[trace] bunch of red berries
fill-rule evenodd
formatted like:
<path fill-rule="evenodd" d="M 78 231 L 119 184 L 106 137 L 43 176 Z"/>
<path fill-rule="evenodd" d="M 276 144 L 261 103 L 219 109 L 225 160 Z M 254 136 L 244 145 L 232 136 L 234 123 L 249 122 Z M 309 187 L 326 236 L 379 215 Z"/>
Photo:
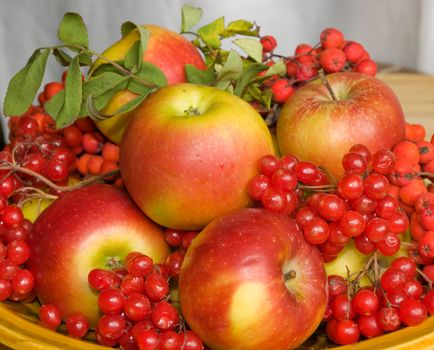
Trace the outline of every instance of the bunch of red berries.
<path fill-rule="evenodd" d="M 382 274 L 380 280 L 376 282 L 375 287 L 362 287 L 353 293 L 349 282 L 341 276 L 332 275 L 328 277 L 329 281 L 329 301 L 324 319 L 327 323 L 327 335 L 334 342 L 341 345 L 356 343 L 361 336 L 371 338 L 379 336 L 386 332 L 392 332 L 403 326 L 416 326 L 426 319 L 428 314 L 434 314 L 434 292 L 432 288 L 432 281 L 424 276 L 428 281 L 421 280 L 417 272 L 417 266 L 411 258 L 405 257 L 399 257 L 392 261 L 391 265 Z"/>
<path fill-rule="evenodd" d="M 194 332 L 187 329 L 181 319 L 177 309 L 170 301 L 169 272 L 165 265 L 154 264 L 151 258 L 141 253 L 133 252 L 128 254 L 125 260 L 125 268 L 117 270 L 107 270 L 95 269 L 90 272 L 88 278 L 91 287 L 99 292 L 98 299 L 98 304 L 103 316 L 99 319 L 96 329 L 96 338 L 99 345 L 114 346 L 120 345 L 123 349 L 162 349 L 195 350 L 204 348 L 202 342 Z"/>
<path fill-rule="evenodd" d="M 0 301 L 8 300 L 32 302 L 35 297 L 33 290 L 35 280 L 33 275 L 24 265 L 30 255 L 30 247 L 27 242 L 27 238 L 31 229 L 31 222 L 23 218 L 23 214 L 21 210 L 18 206 L 11 204 L 7 204 L 6 198 L 0 194 Z"/>
<path fill-rule="evenodd" d="M 94 123 L 89 117 L 78 119 L 74 124 L 62 129 L 57 129 L 54 121 L 43 109 L 43 104 L 64 89 L 63 83 L 52 82 L 47 84 L 39 96 L 40 106 L 31 106 L 27 112 L 20 116 L 12 116 L 8 121 L 10 143 L 6 145 L 0 157 L 4 161 L 2 165 L 8 171 L 7 162 L 12 163 L 41 175 L 58 185 L 66 185 L 70 176 L 79 177 L 90 175 L 98 175 L 118 170 L 119 156 L 119 146 L 112 143 L 103 136 L 96 128 Z M 44 187 L 44 183 L 35 177 L 22 172 L 16 171 L 3 180 L 2 185 L 7 193 L 2 193 L 7 196 L 15 190 L 23 186 Z M 106 180 L 121 185 L 120 176 L 107 178 Z"/>
<path fill-rule="evenodd" d="M 273 96 L 273 100 L 278 103 L 284 103 L 292 94 L 295 88 L 303 82 L 316 78 L 322 69 L 326 74 L 345 71 L 353 71 L 374 76 L 376 75 L 377 67 L 374 61 L 370 59 L 369 54 L 363 46 L 359 42 L 345 40 L 342 32 L 334 28 L 326 28 L 320 34 L 320 38 L 319 43 L 313 46 L 303 43 L 297 46 L 293 55 L 284 57 L 286 65 L 286 76 L 276 79 L 271 82 L 267 82 L 270 86 Z M 277 40 L 272 36 L 269 35 L 260 37 L 260 41 L 263 47 L 263 60 L 268 63 L 273 62 L 274 52 L 277 46 Z"/>
<path fill-rule="evenodd" d="M 350 239 L 354 239 L 357 250 L 367 255 L 379 250 L 383 255 L 393 255 L 400 249 L 399 235 L 407 230 L 409 223 L 407 215 L 401 210 L 397 199 L 389 194 L 390 186 L 387 176 L 393 172 L 395 159 L 392 151 L 380 150 L 372 155 L 365 146 L 359 144 L 354 146 L 343 157 L 342 162 L 345 173 L 336 184 L 328 184 L 328 178 L 322 170 L 310 162 L 300 162 L 294 155 L 287 155 L 279 159 L 269 155 L 262 157 L 259 163 L 261 174 L 254 177 L 248 184 L 248 191 L 252 198 L 260 202 L 263 207 L 273 211 L 293 214 L 306 239 L 311 243 L 319 246 L 325 261 L 331 261 L 339 254 Z M 310 195 L 305 199 L 306 191 L 317 191 Z"/>

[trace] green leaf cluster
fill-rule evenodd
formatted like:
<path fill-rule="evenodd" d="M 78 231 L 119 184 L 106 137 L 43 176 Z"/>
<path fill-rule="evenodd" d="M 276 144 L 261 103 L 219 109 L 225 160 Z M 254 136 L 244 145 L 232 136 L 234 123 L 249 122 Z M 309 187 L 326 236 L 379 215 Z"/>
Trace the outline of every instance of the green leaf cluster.
<path fill-rule="evenodd" d="M 186 70 L 187 79 L 189 82 L 212 86 L 228 91 L 248 101 L 256 100 L 267 108 L 271 108 L 271 91 L 265 90 L 262 83 L 273 75 L 283 75 L 287 72 L 283 61 L 278 61 L 270 67 L 263 63 L 262 48 L 259 38 L 259 28 L 252 22 L 244 20 L 236 20 L 225 25 L 225 18 L 221 17 L 193 31 L 193 27 L 197 26 L 201 19 L 202 11 L 198 8 L 186 4 L 182 10 L 182 16 L 181 33 L 190 34 L 194 36 L 193 42 L 204 55 L 208 66 L 207 70 L 203 71 L 187 65 Z M 233 46 L 241 50 L 243 56 L 235 49 L 225 49 L 222 41 L 226 39 L 230 39 Z"/>

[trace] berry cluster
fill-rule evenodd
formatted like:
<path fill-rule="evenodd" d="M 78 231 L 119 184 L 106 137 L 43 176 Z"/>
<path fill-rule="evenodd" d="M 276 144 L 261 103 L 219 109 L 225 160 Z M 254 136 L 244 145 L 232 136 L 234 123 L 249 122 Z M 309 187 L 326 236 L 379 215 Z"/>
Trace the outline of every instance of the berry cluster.
<path fill-rule="evenodd" d="M 7 163 L 13 163 L 17 166 L 38 174 L 48 179 L 58 185 L 66 185 L 70 177 L 81 178 L 88 175 L 98 175 L 118 170 L 119 154 L 119 146 L 108 141 L 96 128 L 90 117 L 79 119 L 73 124 L 60 130 L 56 129 L 54 120 L 44 112 L 43 104 L 64 88 L 62 83 L 52 82 L 45 85 L 45 89 L 39 95 L 40 106 L 31 106 L 27 112 L 20 116 L 14 116 L 9 119 L 8 126 L 10 131 L 9 136 L 10 142 L 1 153 L 0 159 L 5 163 L 3 172 L 8 172 Z M 28 186 L 40 188 L 46 185 L 36 177 L 19 171 L 10 174 L 1 184 L 3 194 L 7 196 L 19 188 Z M 119 176 L 105 178 L 106 180 L 121 186 L 121 181 Z"/>
<path fill-rule="evenodd" d="M 154 264 L 151 258 L 141 253 L 133 252 L 127 255 L 124 268 L 115 270 L 94 269 L 89 273 L 88 278 L 90 286 L 99 292 L 98 299 L 98 304 L 103 316 L 99 319 L 96 331 L 96 338 L 99 345 L 114 346 L 120 345 L 123 349 L 174 349 L 192 350 L 203 349 L 203 343 L 194 332 L 187 329 L 181 319 L 177 309 L 170 301 L 169 269 L 166 265 Z"/>
<path fill-rule="evenodd" d="M 247 189 L 250 196 L 255 200 L 261 203 L 263 207 L 272 211 L 292 214 L 298 206 L 302 193 L 302 189 L 310 186 L 313 188 L 320 187 L 327 184 L 328 179 L 324 171 L 311 162 L 305 162 L 299 161 L 294 155 L 285 155 L 279 159 L 273 155 L 265 155 L 259 161 L 259 170 L 261 174 L 254 177 L 249 181 Z"/>
<path fill-rule="evenodd" d="M 419 264 L 430 264 L 434 263 L 434 214 L 434 188 L 431 181 L 434 175 L 434 134 L 430 141 L 425 140 L 425 129 L 420 124 L 408 124 L 407 122 L 406 127 L 405 140 L 400 142 L 392 149 L 396 159 L 393 171 L 389 178 L 392 185 L 390 193 L 399 201 L 400 208 L 401 206 L 410 218 L 410 232 L 415 246 L 409 251 Z"/>
<path fill-rule="evenodd" d="M 324 319 L 327 323 L 326 331 L 329 338 L 334 342 L 341 345 L 356 343 L 361 336 L 371 338 L 379 336 L 386 332 L 394 331 L 403 326 L 416 326 L 426 319 L 428 314 L 434 314 L 434 293 L 431 280 L 424 275 L 428 282 L 424 284 L 418 276 L 416 263 L 409 257 L 399 257 L 392 261 L 389 267 L 382 274 L 380 280 L 376 281 L 373 287 L 363 287 L 354 292 L 351 291 L 352 286 L 347 280 L 340 276 L 334 275 L 329 276 L 329 301 Z"/>
<path fill-rule="evenodd" d="M 377 67 L 374 61 L 371 60 L 369 54 L 361 44 L 355 41 L 345 40 L 342 32 L 334 28 L 326 28 L 320 34 L 320 38 L 319 43 L 313 46 L 305 43 L 299 44 L 296 48 L 293 56 L 283 56 L 286 66 L 286 75 L 282 77 L 273 79 L 267 82 L 271 89 L 274 101 L 278 103 L 283 103 L 291 96 L 295 89 L 302 83 L 318 77 L 321 70 L 328 74 L 343 71 L 353 71 L 374 76 L 376 75 Z M 278 45 L 276 40 L 272 35 L 261 36 L 260 41 L 263 47 L 263 60 L 268 64 L 273 65 L 273 57 L 282 57 L 273 53 Z"/>
<path fill-rule="evenodd" d="M 184 256 L 187 250 L 191 244 L 193 240 L 198 234 L 200 232 L 194 231 L 184 231 L 171 229 L 167 228 L 164 233 L 167 244 L 172 248 L 172 252 L 166 260 L 166 267 L 170 277 L 176 278 L 180 276 L 179 275 Z"/>
<path fill-rule="evenodd" d="M 273 211 L 293 214 L 306 239 L 311 243 L 317 245 L 322 253 L 325 261 L 331 261 L 339 254 L 350 239 L 354 239 L 357 250 L 367 255 L 377 250 L 387 256 L 395 254 L 401 248 L 399 235 L 407 230 L 409 224 L 407 215 L 401 210 L 397 199 L 389 194 L 390 186 L 387 176 L 393 172 L 395 159 L 392 151 L 380 150 L 372 155 L 365 145 L 356 144 L 343 157 L 342 162 L 345 173 L 338 181 L 336 185 L 328 184 L 328 178 L 322 170 L 310 162 L 300 162 L 294 155 L 287 155 L 279 159 L 270 155 L 262 157 L 259 163 L 261 174 L 256 176 L 249 182 L 248 191 L 252 198 L 261 202 L 263 207 Z M 307 190 L 327 191 L 330 193 L 318 192 L 310 195 L 305 199 Z"/>
<path fill-rule="evenodd" d="M 24 265 L 30 255 L 30 249 L 27 240 L 32 225 L 30 221 L 24 218 L 21 210 L 18 206 L 11 204 L 7 204 L 6 198 L 0 194 L 0 301 L 8 300 L 17 301 L 33 301 L 35 297 L 33 290 L 35 280 L 33 275 Z"/>

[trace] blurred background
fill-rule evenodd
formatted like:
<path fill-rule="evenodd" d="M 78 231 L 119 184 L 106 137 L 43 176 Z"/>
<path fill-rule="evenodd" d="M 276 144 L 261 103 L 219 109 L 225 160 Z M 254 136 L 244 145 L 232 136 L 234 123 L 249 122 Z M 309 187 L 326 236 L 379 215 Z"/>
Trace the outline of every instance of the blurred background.
<path fill-rule="evenodd" d="M 72 11 L 80 13 L 87 25 L 90 39 L 90 47 L 100 52 L 109 45 L 120 38 L 120 25 L 127 20 L 137 23 L 158 24 L 176 31 L 180 29 L 182 4 L 189 4 L 201 7 L 204 15 L 198 26 L 206 24 L 223 15 L 227 22 L 238 19 L 244 19 L 254 21 L 260 26 L 262 35 L 273 34 L 279 43 L 275 52 L 284 55 L 291 55 L 298 44 L 303 43 L 316 44 L 319 40 L 319 34 L 325 27 L 336 27 L 344 33 L 345 38 L 362 43 L 375 61 L 388 64 L 389 69 L 407 69 L 434 74 L 434 1 L 430 0 L 252 0 L 122 0 L 0 0 L 0 99 L 1 105 L 9 81 L 16 72 L 23 67 L 35 48 L 54 45 L 58 42 L 56 34 L 58 25 L 65 12 Z M 63 68 L 50 58 L 44 82 L 60 80 Z M 2 115 L 3 132 L 5 133 L 5 121 Z"/>

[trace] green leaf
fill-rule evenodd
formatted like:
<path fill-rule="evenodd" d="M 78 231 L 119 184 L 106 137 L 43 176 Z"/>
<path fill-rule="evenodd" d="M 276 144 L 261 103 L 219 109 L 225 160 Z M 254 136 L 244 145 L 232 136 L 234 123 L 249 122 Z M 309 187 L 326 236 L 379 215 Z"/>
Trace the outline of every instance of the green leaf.
<path fill-rule="evenodd" d="M 237 80 L 241 75 L 243 69 L 243 65 L 242 60 L 239 54 L 235 50 L 231 50 L 225 63 L 219 71 L 217 75 L 217 82 L 228 81 Z"/>
<path fill-rule="evenodd" d="M 265 72 L 264 76 L 267 77 L 275 75 L 282 75 L 286 74 L 286 66 L 282 59 L 276 62 Z"/>
<path fill-rule="evenodd" d="M 128 90 L 138 95 L 143 95 L 148 93 L 154 89 L 137 81 L 136 79 L 132 78 L 131 78 L 128 83 L 127 88 Z"/>
<path fill-rule="evenodd" d="M 128 76 L 120 75 L 113 72 L 105 72 L 88 80 L 84 82 L 82 91 L 83 95 L 83 100 L 87 100 L 88 96 L 91 95 L 97 97 L 117 87 L 122 84 L 126 87 L 126 83 L 129 78 Z"/>
<path fill-rule="evenodd" d="M 121 107 L 116 111 L 116 114 L 120 114 L 124 113 L 129 112 L 134 109 L 142 103 L 149 94 L 151 91 L 150 89 L 149 92 L 146 94 L 139 96 L 128 102 Z"/>
<path fill-rule="evenodd" d="M 267 69 L 268 67 L 267 65 L 260 63 L 254 63 L 245 68 L 242 73 L 236 84 L 236 86 L 234 90 L 234 94 L 238 96 L 242 95 L 246 86 L 252 81 L 252 79 L 256 77 L 258 73 Z"/>
<path fill-rule="evenodd" d="M 91 76 L 94 77 L 106 72 L 109 72 L 119 74 L 119 69 L 113 66 L 112 64 L 108 63 L 104 63 L 99 66 L 93 71 Z M 122 66 L 123 62 L 118 60 L 114 62 Z"/>
<path fill-rule="evenodd" d="M 86 105 L 87 99 L 92 95 L 95 101 L 98 108 L 100 109 L 104 108 L 112 96 L 118 91 L 125 89 L 127 85 L 128 81 L 128 76 L 124 76 L 113 72 L 108 71 L 100 74 L 84 82 L 82 88 L 82 102 L 80 110 L 78 115 L 79 117 L 87 115 L 88 111 Z"/>
<path fill-rule="evenodd" d="M 132 73 L 136 73 L 139 69 L 141 63 L 143 59 L 143 55 L 144 54 L 140 55 L 140 48 L 141 46 L 140 41 L 136 41 L 130 49 L 128 50 L 126 55 L 124 59 L 124 67 L 131 71 Z"/>
<path fill-rule="evenodd" d="M 162 87 L 167 85 L 167 79 L 164 73 L 155 65 L 149 62 L 147 62 L 143 61 L 139 71 L 136 75 L 141 78 L 145 81 L 149 83 L 158 87 Z"/>
<path fill-rule="evenodd" d="M 79 57 L 75 56 L 68 69 L 67 74 L 65 81 L 65 102 L 64 106 L 65 110 L 65 115 L 68 120 L 65 122 L 68 123 L 74 121 L 78 114 L 80 110 L 82 99 L 82 74 L 79 65 Z"/>
<path fill-rule="evenodd" d="M 71 12 L 67 12 L 64 16 L 60 24 L 58 31 L 58 38 L 65 43 L 69 45 L 78 45 L 87 48 L 89 43 L 87 29 L 82 18 L 79 14 Z"/>
<path fill-rule="evenodd" d="M 93 64 L 93 61 L 92 56 L 86 53 L 81 53 L 79 56 L 79 65 L 82 66 L 89 66 Z"/>
<path fill-rule="evenodd" d="M 227 26 L 224 31 L 221 35 L 224 37 L 229 37 L 237 35 L 256 36 L 258 36 L 258 31 L 257 27 L 255 27 L 254 23 L 249 21 L 243 20 L 235 20 L 237 21 L 230 22 Z"/>
<path fill-rule="evenodd" d="M 26 66 L 16 73 L 9 83 L 4 102 L 4 114 L 8 116 L 13 115 L 20 115 L 27 111 L 27 110 L 32 103 L 37 93 L 42 81 L 44 75 L 47 59 L 51 50 L 49 49 L 45 49 L 41 50 L 36 50 L 27 62 Z"/>
<path fill-rule="evenodd" d="M 53 50 L 53 54 L 58 62 L 63 66 L 69 66 L 72 60 L 72 57 L 63 50 L 56 48 L 54 49 Z"/>
<path fill-rule="evenodd" d="M 65 92 L 66 91 L 62 90 L 55 95 L 48 101 L 44 104 L 44 108 L 47 113 L 55 120 L 57 120 L 59 114 L 64 105 L 65 101 Z"/>
<path fill-rule="evenodd" d="M 211 66 L 205 70 L 198 69 L 196 66 L 190 64 L 186 64 L 185 67 L 187 82 L 196 84 L 205 85 L 213 85 L 214 82 L 216 77 L 215 72 L 214 66 Z"/>
<path fill-rule="evenodd" d="M 212 22 L 198 29 L 197 32 L 200 36 L 202 40 L 212 48 L 216 49 L 221 46 L 221 42 L 219 37 L 222 32 L 223 34 L 224 28 L 224 17 L 220 17 Z"/>
<path fill-rule="evenodd" d="M 259 40 L 251 38 L 241 38 L 233 41 L 233 43 L 242 49 L 248 56 L 252 58 L 257 62 L 262 62 L 262 45 L 259 41 Z"/>
<path fill-rule="evenodd" d="M 65 106 L 63 105 L 58 114 L 56 120 L 56 126 L 59 128 L 63 128 L 71 124 L 72 121 L 70 120 L 69 119 L 66 114 Z"/>
<path fill-rule="evenodd" d="M 182 17 L 181 32 L 186 32 L 188 31 L 199 22 L 202 16 L 202 10 L 201 8 L 186 4 L 182 8 Z"/>
<path fill-rule="evenodd" d="M 124 37 L 128 35 L 131 31 L 137 28 L 136 24 L 130 21 L 126 21 L 128 22 L 124 22 L 121 26 L 121 33 L 122 37 Z"/>
<path fill-rule="evenodd" d="M 140 42 L 141 46 L 139 52 L 139 57 L 143 57 L 144 53 L 145 52 L 147 47 L 147 43 L 150 37 L 150 33 L 149 30 L 142 26 L 137 26 L 140 36 Z M 139 66 L 140 68 L 140 63 Z"/>

